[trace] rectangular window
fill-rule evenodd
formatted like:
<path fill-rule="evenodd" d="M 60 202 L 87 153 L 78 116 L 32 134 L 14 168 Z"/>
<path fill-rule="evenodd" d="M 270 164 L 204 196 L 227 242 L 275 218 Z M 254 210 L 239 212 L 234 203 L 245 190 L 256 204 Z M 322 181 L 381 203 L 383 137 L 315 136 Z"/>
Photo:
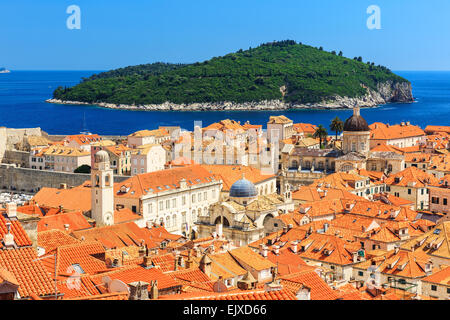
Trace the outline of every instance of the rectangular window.
<path fill-rule="evenodd" d="M 200 192 L 198 195 L 198 201 L 200 202 L 202 199 L 201 195 L 202 197 L 202 195 Z"/>
<path fill-rule="evenodd" d="M 437 286 L 435 285 L 431 285 L 431 290 L 433 291 L 437 291 Z"/>
<path fill-rule="evenodd" d="M 151 215 L 152 211 L 152 203 L 148 204 L 148 211 Z"/>
<path fill-rule="evenodd" d="M 172 199 L 172 207 L 175 208 L 176 206 L 176 199 Z"/>
<path fill-rule="evenodd" d="M 359 271 L 358 274 L 358 276 L 363 276 L 364 274 L 364 272 L 363 271 Z"/>
<path fill-rule="evenodd" d="M 194 193 L 192 196 L 192 203 L 195 203 L 196 202 L 196 198 Z"/>
<path fill-rule="evenodd" d="M 169 209 L 170 207 L 170 200 L 166 200 L 166 209 Z"/>
<path fill-rule="evenodd" d="M 203 195 L 204 200 L 207 200 L 207 192 L 205 191 Z"/>
<path fill-rule="evenodd" d="M 443 205 L 447 205 L 447 198 L 443 198 Z"/>
<path fill-rule="evenodd" d="M 408 195 L 411 195 L 412 191 L 411 193 L 411 189 L 408 189 Z M 422 192 L 422 194 L 423 194 L 423 193 Z"/>
<path fill-rule="evenodd" d="M 163 201 L 160 201 L 159 204 L 159 210 L 163 210 L 164 208 L 164 206 Z"/>
<path fill-rule="evenodd" d="M 182 199 L 182 204 L 183 206 L 186 205 L 186 196 L 183 196 Z"/>

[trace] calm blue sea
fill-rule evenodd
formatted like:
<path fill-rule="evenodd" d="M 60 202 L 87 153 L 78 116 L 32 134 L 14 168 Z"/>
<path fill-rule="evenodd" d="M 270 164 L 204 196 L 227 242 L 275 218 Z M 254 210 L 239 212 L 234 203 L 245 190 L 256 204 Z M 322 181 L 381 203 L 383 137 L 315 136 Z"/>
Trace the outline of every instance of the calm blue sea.
<path fill-rule="evenodd" d="M 194 121 L 202 121 L 204 126 L 222 119 L 228 118 L 244 122 L 248 120 L 254 124 L 266 124 L 270 115 L 278 115 L 283 114 L 297 122 L 305 122 L 327 126 L 332 119 L 337 116 L 344 120 L 351 115 L 351 110 L 323 111 L 309 110 L 277 112 L 260 111 L 256 112 L 233 111 L 229 112 L 152 112 L 115 110 L 105 109 L 93 106 L 75 106 L 47 104 L 45 100 L 52 97 L 53 90 L 58 86 L 71 86 L 79 83 L 82 77 L 87 77 L 99 71 L 13 71 L 9 74 L 0 74 L 0 125 L 13 128 L 40 127 L 45 131 L 51 134 L 72 134 L 79 133 L 83 128 L 83 117 L 85 116 L 87 128 L 93 133 L 104 134 L 120 134 L 126 135 L 141 129 L 151 129 L 156 128 L 160 125 L 177 125 L 189 130 L 193 129 Z M 362 110 L 362 114 L 369 123 L 379 121 L 393 124 L 405 121 L 424 127 L 429 124 L 440 125 L 450 125 L 450 72 L 417 72 L 409 71 L 396 73 L 410 80 L 413 86 L 413 94 L 417 99 L 417 103 L 405 104 L 393 104 L 381 106 L 377 108 Z"/>

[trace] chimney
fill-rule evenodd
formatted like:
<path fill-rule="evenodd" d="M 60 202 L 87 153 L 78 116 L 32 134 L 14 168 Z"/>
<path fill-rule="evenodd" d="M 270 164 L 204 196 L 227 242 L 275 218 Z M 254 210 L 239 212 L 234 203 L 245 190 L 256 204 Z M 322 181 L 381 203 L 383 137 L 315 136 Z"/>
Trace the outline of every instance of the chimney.
<path fill-rule="evenodd" d="M 329 227 L 329 224 L 328 223 L 324 223 L 323 228 L 324 232 L 328 232 L 327 231 Z"/>
<path fill-rule="evenodd" d="M 296 254 L 298 251 L 298 241 L 292 241 L 291 244 L 291 248 L 292 252 Z"/>
<path fill-rule="evenodd" d="M 184 179 L 181 179 L 179 183 L 180 183 L 180 188 L 183 189 L 187 188 L 187 184 L 186 179 L 182 178 Z"/>
<path fill-rule="evenodd" d="M 293 228 L 293 224 L 288 224 L 288 231 L 292 229 Z"/>
<path fill-rule="evenodd" d="M 12 202 L 8 203 L 7 202 L 6 209 L 7 217 L 11 219 L 12 218 L 16 218 L 17 216 L 17 204 Z"/>
<path fill-rule="evenodd" d="M 191 258 L 191 250 L 189 250 L 188 255 L 188 259 L 186 261 L 186 269 L 190 269 L 193 265 L 193 262 Z"/>
<path fill-rule="evenodd" d="M 67 189 L 67 184 L 65 183 L 61 183 L 60 185 L 60 189 Z"/>
<path fill-rule="evenodd" d="M 212 266 L 212 260 L 208 257 L 207 253 L 206 255 L 205 253 L 200 261 L 199 266 L 200 270 L 204 273 L 209 277 L 211 276 Z"/>
<path fill-rule="evenodd" d="M 15 243 L 13 233 L 12 235 L 10 231 L 11 227 L 11 222 L 7 221 L 6 224 L 7 230 L 7 234 L 4 235 L 3 242 L 5 247 L 8 248 L 13 248 L 15 247 Z"/>
<path fill-rule="evenodd" d="M 148 268 L 152 267 L 153 263 L 152 265 L 152 261 L 150 257 L 151 256 L 145 255 L 147 256 L 144 256 L 143 260 L 143 264 L 144 268 Z"/>
<path fill-rule="evenodd" d="M 179 256 L 177 256 L 179 255 L 175 256 L 174 263 L 174 271 L 178 271 L 178 260 Z"/>
<path fill-rule="evenodd" d="M 62 205 L 59 205 L 59 212 L 62 213 L 63 213 L 63 209 L 64 209 Z"/>
<path fill-rule="evenodd" d="M 394 254 L 398 254 L 399 250 L 399 248 L 397 245 L 394 250 Z"/>
<path fill-rule="evenodd" d="M 153 223 L 154 222 L 148 221 L 146 223 L 146 228 L 148 229 L 152 229 Z"/>
<path fill-rule="evenodd" d="M 283 228 L 283 234 L 286 234 L 288 232 L 288 228 L 289 227 L 285 226 Z"/>
<path fill-rule="evenodd" d="M 268 254 L 268 247 L 264 245 L 263 244 L 262 255 L 264 258 L 267 258 Z"/>
<path fill-rule="evenodd" d="M 133 282 L 128 285 L 130 289 L 129 301 L 130 300 L 147 300 L 149 299 L 148 290 L 148 283 L 140 281 L 136 281 L 138 282 Z"/>

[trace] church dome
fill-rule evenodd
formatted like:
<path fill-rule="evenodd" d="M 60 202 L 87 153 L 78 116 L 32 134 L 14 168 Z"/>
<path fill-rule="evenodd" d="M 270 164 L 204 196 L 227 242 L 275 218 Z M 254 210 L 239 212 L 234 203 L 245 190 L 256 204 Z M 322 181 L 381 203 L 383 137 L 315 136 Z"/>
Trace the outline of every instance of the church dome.
<path fill-rule="evenodd" d="M 344 131 L 354 131 L 352 132 L 361 131 L 370 131 L 370 129 L 365 119 L 360 115 L 359 108 L 354 108 L 354 112 L 352 116 L 345 121 L 344 127 Z"/>
<path fill-rule="evenodd" d="M 256 188 L 252 182 L 243 178 L 234 183 L 231 187 L 230 190 L 230 194 L 229 192 L 230 197 L 237 197 L 241 198 L 246 197 L 255 197 L 257 196 L 257 192 Z"/>
<path fill-rule="evenodd" d="M 109 156 L 107 152 L 103 150 L 101 150 L 95 154 L 95 163 L 108 162 L 109 164 Z"/>

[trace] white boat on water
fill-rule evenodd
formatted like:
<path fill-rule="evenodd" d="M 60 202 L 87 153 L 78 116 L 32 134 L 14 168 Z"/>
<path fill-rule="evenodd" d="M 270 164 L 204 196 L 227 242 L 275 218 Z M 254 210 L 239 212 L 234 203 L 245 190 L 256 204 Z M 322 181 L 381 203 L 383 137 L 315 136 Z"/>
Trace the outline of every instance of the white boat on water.
<path fill-rule="evenodd" d="M 12 71 L 5 69 L 7 68 L 0 68 L 0 73 L 9 73 Z"/>

